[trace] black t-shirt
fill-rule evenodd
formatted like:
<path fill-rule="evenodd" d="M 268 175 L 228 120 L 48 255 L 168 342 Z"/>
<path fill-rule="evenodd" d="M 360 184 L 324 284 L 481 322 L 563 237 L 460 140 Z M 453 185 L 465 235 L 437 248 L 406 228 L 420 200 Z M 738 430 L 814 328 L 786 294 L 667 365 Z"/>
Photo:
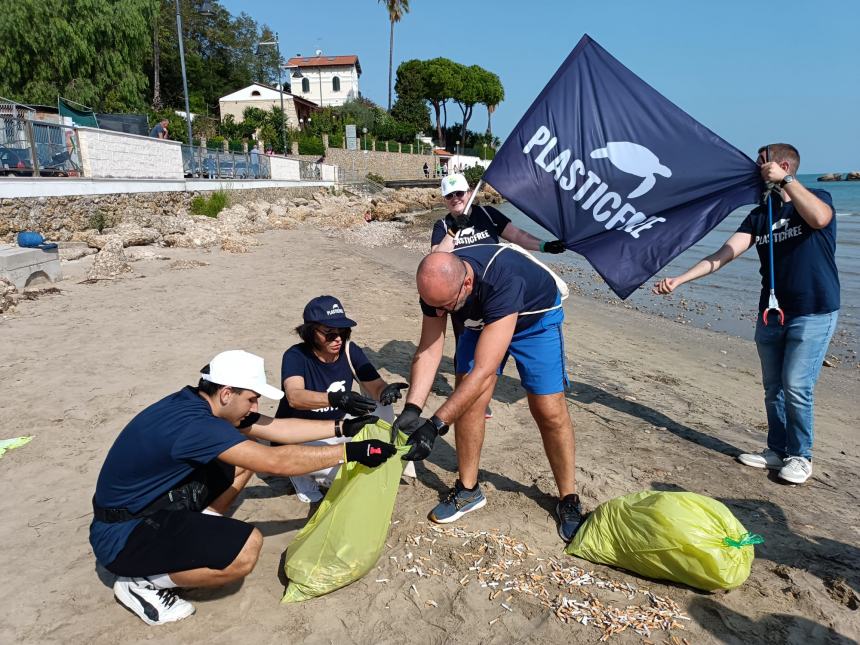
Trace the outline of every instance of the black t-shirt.
<path fill-rule="evenodd" d="M 476 276 L 473 290 L 461 309 L 451 315 L 469 329 L 480 330 L 484 326 L 513 313 L 519 314 L 516 325 L 515 333 L 527 328 L 535 323 L 544 310 L 554 307 L 559 301 L 560 295 L 554 277 L 545 269 L 519 251 L 498 245 L 480 244 L 454 250 L 454 254 L 461 258 L 471 266 Z M 438 311 L 420 300 L 421 311 L 425 316 L 438 317 Z"/>
<path fill-rule="evenodd" d="M 511 220 L 494 207 L 477 205 L 472 210 L 469 225 L 458 230 L 454 237 L 454 248 L 458 249 L 477 244 L 498 244 L 502 233 Z M 457 228 L 454 216 L 449 213 L 445 218 L 435 221 L 431 236 L 431 247 L 441 243 L 452 227 Z"/>
<path fill-rule="evenodd" d="M 326 363 L 320 360 L 304 342 L 291 347 L 284 353 L 282 361 L 281 382 L 292 376 L 303 376 L 305 390 L 317 392 L 339 392 L 352 390 L 354 378 L 346 356 L 345 349 L 341 349 L 338 359 L 332 363 Z M 280 400 L 275 418 L 296 418 L 324 420 L 342 419 L 346 413 L 340 409 L 325 407 L 313 410 L 303 410 L 292 408 L 286 396 Z M 354 343 L 349 343 L 351 360 L 360 381 L 367 382 L 380 378 L 378 372 L 369 361 L 361 348 Z"/>
<path fill-rule="evenodd" d="M 775 293 L 781 307 L 786 314 L 800 315 L 830 313 L 840 308 L 840 286 L 835 257 L 837 219 L 835 213 L 828 225 L 820 229 L 811 228 L 796 210 L 792 202 L 787 202 L 773 216 Z M 767 308 L 770 289 L 768 223 L 766 206 L 756 208 L 746 217 L 737 231 L 752 234 L 761 264 L 762 288 L 759 305 L 760 312 Z M 809 189 L 833 210 L 831 195 L 823 190 Z"/>

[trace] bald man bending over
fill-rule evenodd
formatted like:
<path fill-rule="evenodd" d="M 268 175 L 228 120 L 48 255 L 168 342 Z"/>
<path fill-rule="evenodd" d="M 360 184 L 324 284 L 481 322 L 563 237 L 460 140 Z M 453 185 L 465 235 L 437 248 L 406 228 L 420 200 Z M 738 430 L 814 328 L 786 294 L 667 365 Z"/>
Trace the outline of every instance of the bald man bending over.
<path fill-rule="evenodd" d="M 556 507 L 559 536 L 568 543 L 582 523 L 580 501 L 575 492 L 575 444 L 573 427 L 564 395 L 566 384 L 562 328 L 564 318 L 557 276 L 521 249 L 505 245 L 486 244 L 458 249 L 450 253 L 431 253 L 422 260 L 417 272 L 417 283 L 423 315 L 420 341 L 412 362 L 410 388 L 402 414 L 395 420 L 395 427 L 410 435 L 411 450 L 402 458 L 409 460 L 424 460 L 430 453 L 437 436 L 447 433 L 449 425 L 454 424 L 459 477 L 450 493 L 429 514 L 430 521 L 447 524 L 487 504 L 477 479 L 480 455 L 485 433 L 485 411 L 508 355 L 513 355 L 528 398 L 529 408 L 537 424 L 561 499 Z M 456 347 L 456 384 L 454 392 L 429 419 L 420 416 L 442 358 L 445 330 L 449 313 L 466 328 Z"/>

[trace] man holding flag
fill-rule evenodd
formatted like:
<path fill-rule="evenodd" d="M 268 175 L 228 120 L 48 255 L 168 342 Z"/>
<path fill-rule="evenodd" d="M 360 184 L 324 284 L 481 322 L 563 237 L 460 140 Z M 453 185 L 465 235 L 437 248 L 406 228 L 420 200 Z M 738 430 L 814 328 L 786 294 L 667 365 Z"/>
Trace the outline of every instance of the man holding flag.
<path fill-rule="evenodd" d="M 738 460 L 747 466 L 778 470 L 779 479 L 795 484 L 805 483 L 812 473 L 814 387 L 836 324 L 840 305 L 840 286 L 835 259 L 836 221 L 830 195 L 826 191 L 805 188 L 795 177 L 799 164 L 799 153 L 792 145 L 773 144 L 759 149 L 759 162 L 762 180 L 781 188 L 783 204 L 768 224 L 767 205 L 754 209 L 722 247 L 679 276 L 660 280 L 651 291 L 656 294 L 667 295 L 683 284 L 716 272 L 755 244 L 761 260 L 762 288 L 756 325 L 755 340 L 761 364 L 768 424 L 767 447 L 759 454 L 740 454 Z M 782 306 L 773 315 L 769 295 L 769 275 L 774 277 L 773 292 Z"/>

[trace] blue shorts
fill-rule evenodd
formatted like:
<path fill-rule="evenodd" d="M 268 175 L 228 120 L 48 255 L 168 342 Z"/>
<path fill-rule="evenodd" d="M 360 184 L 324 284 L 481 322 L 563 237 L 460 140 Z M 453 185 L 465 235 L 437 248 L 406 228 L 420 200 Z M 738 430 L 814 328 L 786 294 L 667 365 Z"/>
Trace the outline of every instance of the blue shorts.
<path fill-rule="evenodd" d="M 565 367 L 565 358 L 562 325 L 564 318 L 564 310 L 560 307 L 543 314 L 529 327 L 514 334 L 508 349 L 496 373 L 501 374 L 508 357 L 513 354 L 523 387 L 528 393 L 539 395 L 555 394 L 566 390 L 568 383 Z M 480 332 L 467 328 L 460 337 L 456 349 L 456 362 L 458 373 L 468 373 L 474 368 L 474 355 Z"/>

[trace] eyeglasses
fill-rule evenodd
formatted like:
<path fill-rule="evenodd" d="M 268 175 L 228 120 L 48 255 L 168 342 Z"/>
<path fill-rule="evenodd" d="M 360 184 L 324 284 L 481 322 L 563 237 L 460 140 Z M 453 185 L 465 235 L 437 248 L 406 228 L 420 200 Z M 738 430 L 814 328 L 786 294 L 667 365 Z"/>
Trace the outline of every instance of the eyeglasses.
<path fill-rule="evenodd" d="M 453 308 L 443 307 L 437 307 L 438 311 L 443 311 L 450 314 L 455 312 L 460 301 L 460 295 L 464 288 L 466 278 L 468 277 L 468 270 L 466 266 L 465 262 L 463 262 L 464 273 L 464 277 L 462 281 L 461 285 L 457 293 Z"/>
<path fill-rule="evenodd" d="M 344 341 L 348 340 L 351 334 L 351 329 L 347 328 L 341 329 L 325 328 L 319 327 L 314 330 L 324 338 L 325 342 L 333 342 L 340 337 Z"/>
<path fill-rule="evenodd" d="M 444 196 L 445 201 L 446 200 L 456 199 L 460 199 L 464 197 L 465 193 L 465 191 L 454 191 Z"/>

